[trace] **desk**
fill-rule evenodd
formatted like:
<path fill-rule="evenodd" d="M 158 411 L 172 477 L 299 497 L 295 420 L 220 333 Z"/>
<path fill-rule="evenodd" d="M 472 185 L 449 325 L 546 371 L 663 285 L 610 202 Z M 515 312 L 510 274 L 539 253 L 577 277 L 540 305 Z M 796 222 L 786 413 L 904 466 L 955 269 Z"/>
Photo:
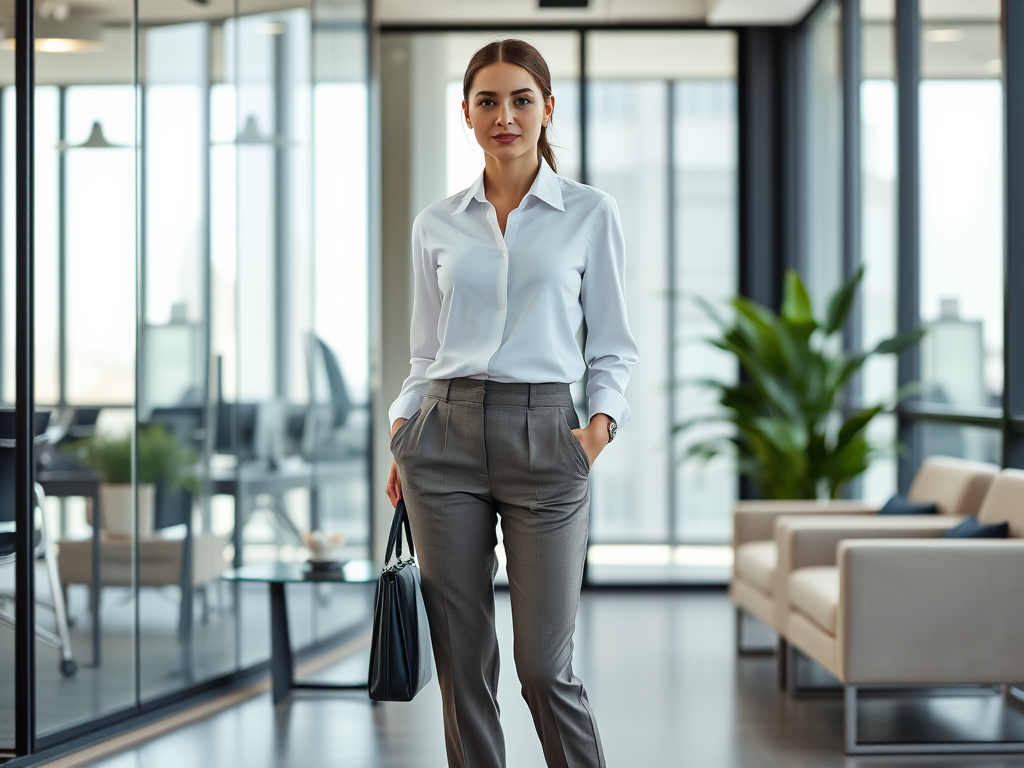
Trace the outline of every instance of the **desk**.
<path fill-rule="evenodd" d="M 367 560 L 353 560 L 345 564 L 343 571 L 336 574 L 317 574 L 316 578 L 307 577 L 306 564 L 291 562 L 268 562 L 251 564 L 226 572 L 222 578 L 234 582 L 265 583 L 269 586 L 271 629 L 271 670 L 274 704 L 281 702 L 295 689 L 342 690 L 366 690 L 367 682 L 344 684 L 296 681 L 294 675 L 294 661 L 289 632 L 286 599 L 286 585 L 298 583 L 349 583 L 364 584 L 374 581 L 376 577 L 372 563 Z"/>
<path fill-rule="evenodd" d="M 266 462 L 246 462 L 233 467 L 213 468 L 209 477 L 211 493 L 234 496 L 234 521 L 232 539 L 234 546 L 234 568 L 242 565 L 242 532 L 250 515 L 248 500 L 259 494 L 273 495 L 279 499 L 272 509 L 277 524 L 292 536 L 298 545 L 303 545 L 302 535 L 283 508 L 280 498 L 286 491 L 307 487 L 312 495 L 311 508 L 314 512 L 313 528 L 318 527 L 315 516 L 317 487 L 320 483 L 342 481 L 351 477 L 351 465 L 341 462 L 311 464 L 304 462 L 284 463 L 278 467 L 270 467 Z M 42 470 L 37 473 L 37 479 L 47 495 L 55 497 L 84 497 L 92 500 L 92 575 L 90 589 L 90 607 L 92 630 L 92 666 L 98 667 L 101 663 L 102 634 L 100 609 L 102 581 L 101 565 L 102 561 L 101 542 L 102 523 L 99 490 L 102 477 L 90 470 Z M 189 548 L 182 565 L 182 596 L 180 633 L 183 644 L 184 666 L 187 676 L 191 668 L 192 581 Z M 188 526 L 188 537 L 193 529 Z"/>
<path fill-rule="evenodd" d="M 96 472 L 89 470 L 45 470 L 37 472 L 36 480 L 43 488 L 45 494 L 56 498 L 77 497 L 92 499 L 92 578 L 90 588 L 90 600 L 92 639 L 92 667 L 99 667 L 101 660 L 100 593 L 101 589 L 101 514 L 99 490 L 101 478 Z"/>
<path fill-rule="evenodd" d="M 247 504 L 248 499 L 261 494 L 274 496 L 277 500 L 271 511 L 278 525 L 293 537 L 297 545 L 304 546 L 302 534 L 283 508 L 281 497 L 287 491 L 300 488 L 308 488 L 311 494 L 310 505 L 312 518 L 310 522 L 311 530 L 319 528 L 317 496 L 318 487 L 323 483 L 338 482 L 350 479 L 352 475 L 352 463 L 338 462 L 287 462 L 273 468 L 261 461 L 242 463 L 235 467 L 213 467 L 210 474 L 211 492 L 215 495 L 230 495 L 234 497 L 234 568 L 242 567 L 242 543 L 241 534 L 251 513 Z"/>

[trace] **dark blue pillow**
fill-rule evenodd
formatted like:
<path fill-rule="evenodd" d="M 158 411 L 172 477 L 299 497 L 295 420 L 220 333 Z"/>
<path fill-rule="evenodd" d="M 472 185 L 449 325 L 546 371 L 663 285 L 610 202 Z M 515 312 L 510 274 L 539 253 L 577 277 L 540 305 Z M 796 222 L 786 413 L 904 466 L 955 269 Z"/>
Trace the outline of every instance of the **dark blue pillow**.
<path fill-rule="evenodd" d="M 1009 533 L 1009 527 L 1007 522 L 1003 522 L 991 524 L 983 524 L 979 522 L 976 516 L 969 516 L 957 525 L 944 533 L 944 538 L 1007 538 Z"/>
<path fill-rule="evenodd" d="M 909 500 L 901 494 L 896 494 L 880 509 L 879 514 L 884 515 L 911 515 L 938 514 L 938 505 L 934 502 L 914 502 Z"/>

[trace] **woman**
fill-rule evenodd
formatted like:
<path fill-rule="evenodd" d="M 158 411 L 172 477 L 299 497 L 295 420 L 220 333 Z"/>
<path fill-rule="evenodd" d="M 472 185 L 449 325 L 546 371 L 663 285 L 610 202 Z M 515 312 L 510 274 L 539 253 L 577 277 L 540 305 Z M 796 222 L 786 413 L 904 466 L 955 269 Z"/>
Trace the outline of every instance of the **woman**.
<path fill-rule="evenodd" d="M 497 701 L 498 649 L 494 626 L 495 527 L 500 517 L 507 559 L 517 672 L 550 768 L 597 768 L 606 766 L 597 727 L 582 681 L 572 673 L 572 642 L 588 536 L 590 466 L 630 414 L 623 393 L 638 352 L 628 327 L 624 297 L 624 245 L 615 201 L 603 192 L 555 175 L 555 159 L 546 135 L 554 109 L 549 68 L 535 48 L 517 39 L 490 43 L 472 57 L 464 78 L 463 116 L 485 153 L 485 170 L 470 189 L 427 207 L 415 220 L 412 234 L 414 281 L 411 372 L 389 413 L 394 457 L 386 490 L 393 504 L 404 496 L 412 523 L 443 704 L 448 761 L 451 768 L 501 768 L 506 762 Z M 591 421 L 580 430 L 568 387 L 587 371 Z M 589 331 L 583 357 L 575 337 L 584 317 Z"/>

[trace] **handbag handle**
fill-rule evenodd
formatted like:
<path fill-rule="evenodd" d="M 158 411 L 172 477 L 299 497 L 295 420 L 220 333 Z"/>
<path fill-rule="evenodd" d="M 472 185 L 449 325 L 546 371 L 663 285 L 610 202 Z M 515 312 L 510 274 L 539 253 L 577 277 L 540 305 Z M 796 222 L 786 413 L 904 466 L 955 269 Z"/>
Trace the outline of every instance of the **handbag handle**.
<path fill-rule="evenodd" d="M 404 498 L 400 498 L 396 506 L 388 541 L 384 564 L 390 562 L 393 552 L 395 552 L 399 561 L 402 557 L 402 529 L 404 524 L 405 537 L 408 542 L 410 558 L 415 556 L 411 527 Z"/>

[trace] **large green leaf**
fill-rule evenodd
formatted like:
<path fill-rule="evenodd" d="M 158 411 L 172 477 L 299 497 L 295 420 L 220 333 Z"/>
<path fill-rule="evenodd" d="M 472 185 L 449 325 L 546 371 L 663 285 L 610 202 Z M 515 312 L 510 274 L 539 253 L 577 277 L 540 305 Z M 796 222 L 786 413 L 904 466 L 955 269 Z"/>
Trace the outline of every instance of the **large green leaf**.
<path fill-rule="evenodd" d="M 883 405 L 880 404 L 873 407 L 864 409 L 846 420 L 839 432 L 836 441 L 835 449 L 838 451 L 843 449 L 856 436 L 861 433 L 874 418 L 879 413 L 883 410 Z"/>
<path fill-rule="evenodd" d="M 873 451 L 864 436 L 858 436 L 847 443 L 844 448 L 831 454 L 825 475 L 829 486 L 830 498 L 836 498 L 847 483 L 864 472 L 868 468 Z"/>
<path fill-rule="evenodd" d="M 871 354 L 897 354 L 914 345 L 926 334 L 926 329 L 922 328 L 916 328 L 899 333 L 895 336 L 880 342 L 874 349 Z"/>
<path fill-rule="evenodd" d="M 825 324 L 823 328 L 826 334 L 831 335 L 842 328 L 855 302 L 856 292 L 865 272 L 862 265 L 852 277 L 834 293 L 829 302 Z"/>
<path fill-rule="evenodd" d="M 807 293 L 807 289 L 796 270 L 792 269 L 785 272 L 785 286 L 782 298 L 782 320 L 795 326 L 809 326 L 814 329 L 817 325 L 814 321 L 814 310 L 811 304 L 811 298 Z"/>

